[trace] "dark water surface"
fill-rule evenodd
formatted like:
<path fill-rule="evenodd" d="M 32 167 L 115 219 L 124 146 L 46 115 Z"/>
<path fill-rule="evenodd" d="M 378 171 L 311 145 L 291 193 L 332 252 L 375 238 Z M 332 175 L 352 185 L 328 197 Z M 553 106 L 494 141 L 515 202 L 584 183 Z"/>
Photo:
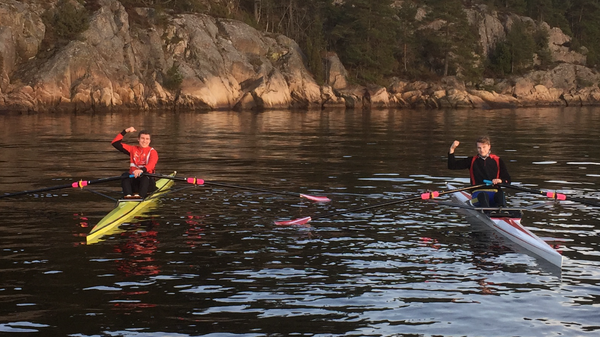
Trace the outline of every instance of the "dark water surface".
<path fill-rule="evenodd" d="M 114 202 L 97 194 L 71 189 L 0 200 L 0 332 L 56 336 L 348 336 L 596 336 L 600 332 L 599 209 L 568 202 L 553 204 L 527 212 L 522 222 L 538 236 L 552 239 L 567 258 L 561 272 L 511 248 L 495 234 L 468 224 L 453 208 L 419 201 L 316 220 L 306 227 L 277 227 L 272 221 L 339 211 L 417 195 L 426 190 L 443 190 L 447 181 L 466 184 L 468 172 L 446 170 L 446 153 L 454 138 L 462 142 L 456 154 L 472 155 L 476 136 L 487 132 L 493 139 L 493 150 L 507 161 L 514 181 L 530 188 L 556 189 L 564 193 L 600 199 L 600 108 L 485 111 L 390 111 L 272 112 L 149 113 L 0 115 L 0 194 L 118 175 L 127 168 L 127 157 L 114 150 L 109 141 L 128 125 L 153 131 L 152 144 L 160 154 L 159 171 L 239 185 L 328 196 L 334 201 L 324 205 L 297 198 L 226 188 L 198 187 L 177 183 L 182 189 L 166 196 L 158 208 L 98 244 L 85 245 L 85 237 L 92 227 L 114 207 Z M 521 207 L 544 201 L 541 196 L 509 191 L 509 204 Z M 91 189 L 117 198 L 119 187 L 114 182 Z"/>

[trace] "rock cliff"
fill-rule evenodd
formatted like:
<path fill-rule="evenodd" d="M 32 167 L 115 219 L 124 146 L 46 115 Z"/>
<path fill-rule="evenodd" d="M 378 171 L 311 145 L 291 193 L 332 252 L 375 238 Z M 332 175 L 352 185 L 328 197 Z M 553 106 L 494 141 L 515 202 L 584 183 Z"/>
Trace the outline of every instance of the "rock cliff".
<path fill-rule="evenodd" d="M 226 109 L 320 109 L 330 107 L 362 108 L 419 107 L 486 108 L 543 105 L 569 105 L 596 104 L 600 102 L 599 75 L 585 66 L 585 54 L 567 49 L 570 38 L 558 29 L 544 26 L 550 34 L 549 46 L 557 66 L 547 71 L 536 71 L 519 78 L 496 81 L 488 78 L 478 90 L 468 88 L 456 78 L 446 78 L 438 83 L 412 82 L 394 79 L 388 87 L 357 87 L 349 84 L 346 71 L 334 52 L 323 56 L 328 83 L 320 87 L 306 67 L 303 54 L 296 42 L 284 36 L 260 32 L 241 22 L 196 14 L 168 15 L 165 20 L 156 20 L 157 14 L 152 9 L 139 8 L 129 12 L 116 0 L 100 0 L 98 9 L 93 12 L 89 26 L 79 38 L 52 50 L 42 50 L 46 29 L 42 16 L 47 9 L 37 3 L 3 0 L 0 4 L 0 110 L 57 111 L 97 111 L 127 108 L 137 109 L 178 108 L 211 110 Z M 529 19 L 515 16 L 504 17 L 473 10 L 468 12 L 469 19 L 479 27 L 481 43 L 485 50 L 504 37 L 511 21 Z"/>

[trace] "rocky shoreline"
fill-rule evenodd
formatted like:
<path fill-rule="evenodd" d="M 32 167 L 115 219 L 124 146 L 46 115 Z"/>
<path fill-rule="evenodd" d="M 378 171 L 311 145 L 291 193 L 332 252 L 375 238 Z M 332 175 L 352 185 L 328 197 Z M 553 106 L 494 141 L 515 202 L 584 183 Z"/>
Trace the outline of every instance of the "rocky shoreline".
<path fill-rule="evenodd" d="M 14 0 L 4 0 L 0 5 L 0 110 L 23 111 L 96 111 L 136 109 L 261 110 L 268 109 L 381 108 L 478 108 L 487 109 L 544 106 L 576 106 L 600 104 L 599 74 L 584 65 L 586 56 L 567 49 L 570 38 L 557 29 L 548 27 L 554 67 L 548 70 L 531 72 L 520 77 L 499 80 L 485 79 L 480 85 L 470 86 L 454 77 L 447 77 L 438 82 L 408 81 L 396 78 L 387 86 L 356 86 L 349 84 L 344 66 L 333 52 L 323 56 L 327 83 L 319 86 L 305 65 L 304 56 L 296 42 L 284 36 L 260 32 L 241 22 L 196 14 L 171 15 L 167 24 L 154 24 L 152 9 L 140 8 L 135 10 L 135 24 L 120 2 L 115 0 L 101 0 L 99 9 L 93 13 L 89 27 L 80 38 L 54 51 L 50 57 L 40 57 L 45 28 L 42 19 L 43 9 L 39 6 Z M 468 16 L 480 27 L 481 42 L 485 49 L 496 39 L 502 38 L 502 28 L 510 24 L 510 20 L 531 20 L 515 16 L 502 20 L 496 16 L 475 11 Z M 166 89 L 171 69 L 175 69 L 181 80 L 177 88 Z"/>

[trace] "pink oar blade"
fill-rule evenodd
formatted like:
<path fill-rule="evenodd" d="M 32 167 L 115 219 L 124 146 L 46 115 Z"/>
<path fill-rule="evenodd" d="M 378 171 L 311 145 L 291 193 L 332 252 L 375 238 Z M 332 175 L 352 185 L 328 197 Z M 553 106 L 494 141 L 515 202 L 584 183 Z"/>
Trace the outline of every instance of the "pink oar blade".
<path fill-rule="evenodd" d="M 197 185 L 203 185 L 205 180 L 197 178 L 193 177 L 195 178 L 184 178 L 187 183 Z"/>
<path fill-rule="evenodd" d="M 546 196 L 549 198 L 560 200 L 566 200 L 566 195 L 560 193 L 548 191 L 547 193 L 546 191 Z"/>
<path fill-rule="evenodd" d="M 434 192 L 429 192 L 421 194 L 421 199 L 424 200 L 433 199 L 439 197 L 440 193 L 437 191 L 432 191 Z"/>
<path fill-rule="evenodd" d="M 309 215 L 308 217 L 300 218 L 293 220 L 277 221 L 276 220 L 275 225 L 283 226 L 296 225 L 303 225 L 307 223 L 311 220 L 311 217 Z"/>
<path fill-rule="evenodd" d="M 300 197 L 305 198 L 312 201 L 320 203 L 326 203 L 331 201 L 332 200 L 327 197 L 323 196 L 315 196 L 303 194 L 300 194 Z"/>

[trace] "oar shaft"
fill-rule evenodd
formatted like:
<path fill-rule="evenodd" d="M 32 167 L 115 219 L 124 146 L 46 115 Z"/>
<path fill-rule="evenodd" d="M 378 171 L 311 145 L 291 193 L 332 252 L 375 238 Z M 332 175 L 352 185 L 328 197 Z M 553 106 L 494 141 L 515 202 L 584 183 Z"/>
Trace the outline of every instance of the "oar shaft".
<path fill-rule="evenodd" d="M 361 211 L 370 209 L 384 207 L 389 206 L 411 201 L 424 200 L 431 199 L 438 196 L 446 194 L 458 192 L 475 189 L 482 187 L 487 186 L 487 184 L 482 184 L 480 185 L 470 186 L 462 188 L 444 191 L 438 192 L 434 192 L 424 193 L 418 196 L 395 200 L 377 204 L 368 206 L 359 207 L 351 209 L 329 213 L 312 217 L 309 218 L 312 220 L 322 218 L 326 218 L 334 216 L 339 215 Z"/>
<path fill-rule="evenodd" d="M 83 180 L 77 181 L 67 184 L 43 188 L 12 193 L 8 193 L 6 194 L 0 195 L 0 198 L 17 196 L 29 194 L 45 192 L 55 190 L 69 188 L 82 188 L 88 185 L 99 183 L 112 181 L 116 180 L 121 179 L 121 176 L 117 176 L 115 177 L 103 178 L 95 180 Z"/>
<path fill-rule="evenodd" d="M 231 184 L 216 182 L 208 181 L 203 182 L 207 185 L 209 185 L 223 187 L 240 189 L 258 192 L 273 194 L 299 197 L 301 195 L 298 193 L 289 192 L 281 191 L 274 191 L 258 188 L 246 186 L 233 185 Z"/>
<path fill-rule="evenodd" d="M 422 199 L 420 195 L 417 197 L 408 198 L 397 200 L 391 201 L 374 205 L 364 206 L 346 210 L 339 211 L 321 215 L 313 216 L 312 220 L 331 217 L 348 213 L 352 213 L 366 210 L 376 208 L 384 207 L 401 203 L 420 200 Z"/>
<path fill-rule="evenodd" d="M 145 173 L 145 175 L 152 177 L 160 178 L 164 178 L 182 181 L 192 184 L 203 185 L 207 185 L 230 188 L 273 194 L 279 195 L 292 196 L 304 198 L 319 202 L 326 202 L 330 201 L 328 198 L 319 196 L 312 196 L 304 194 L 291 192 L 281 191 L 276 191 L 253 187 L 236 185 L 226 183 L 206 181 L 201 179 L 169 176 L 168 175 L 152 174 Z"/>
<path fill-rule="evenodd" d="M 591 201 L 585 199 L 574 197 L 570 197 L 564 194 L 559 193 L 550 191 L 545 191 L 536 189 L 532 189 L 514 185 L 508 184 L 500 184 L 500 186 L 522 191 L 530 193 L 542 195 L 556 200 L 566 200 L 573 201 L 592 206 L 600 207 L 600 203 Z"/>

